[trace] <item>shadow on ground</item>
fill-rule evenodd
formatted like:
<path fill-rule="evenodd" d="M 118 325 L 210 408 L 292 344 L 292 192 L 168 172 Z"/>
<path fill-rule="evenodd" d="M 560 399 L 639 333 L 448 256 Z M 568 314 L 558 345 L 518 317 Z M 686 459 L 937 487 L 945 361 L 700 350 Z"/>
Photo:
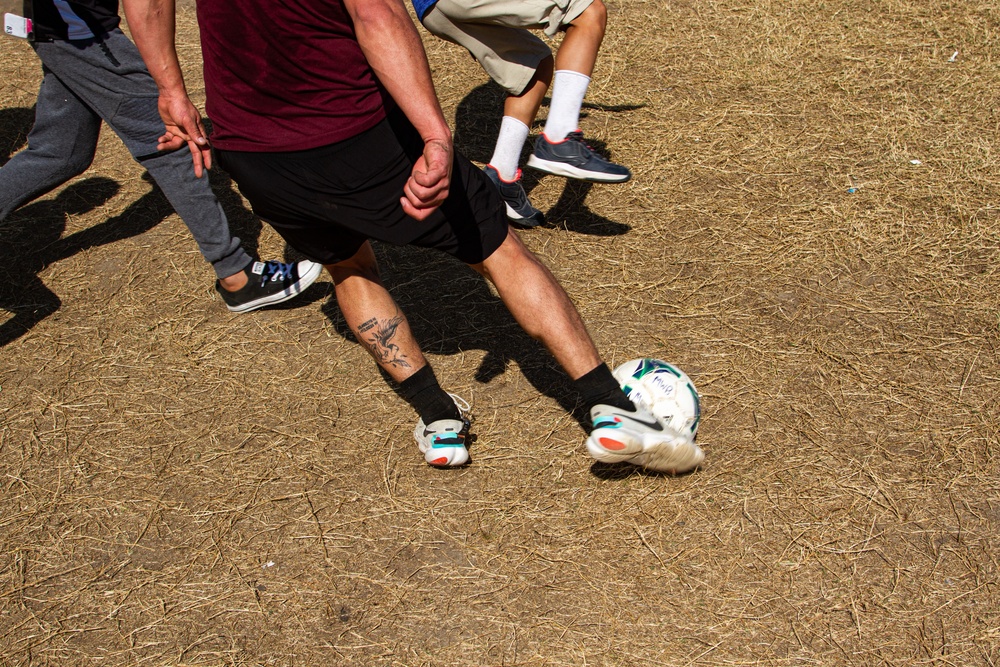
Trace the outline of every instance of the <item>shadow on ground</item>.
<path fill-rule="evenodd" d="M 571 390 L 569 379 L 546 349 L 523 331 L 498 297 L 491 292 L 485 280 L 476 272 L 454 259 L 432 250 L 373 243 L 383 281 L 409 321 L 413 333 L 424 352 L 437 355 L 452 355 L 471 350 L 483 350 L 487 353 L 473 375 L 476 381 L 485 384 L 507 371 L 511 361 L 515 362 L 527 380 L 538 392 L 555 400 L 584 427 L 586 416 L 579 411 L 575 393 Z M 322 308 L 337 332 L 346 339 L 355 340 L 333 298 Z M 390 386 L 396 386 L 385 376 Z"/>
<path fill-rule="evenodd" d="M 0 347 L 21 336 L 60 307 L 61 303 L 58 297 L 42 283 L 38 274 L 49 265 L 91 248 L 135 236 L 149 230 L 173 212 L 163 195 L 155 188 L 135 201 L 122 213 L 96 225 L 63 238 L 67 216 L 84 214 L 103 205 L 118 193 L 120 186 L 114 180 L 102 177 L 93 177 L 68 185 L 54 198 L 33 203 L 19 209 L 0 225 L 0 307 L 12 313 L 13 317 L 0 325 Z"/>
<path fill-rule="evenodd" d="M 116 181 L 103 177 L 86 178 L 66 186 L 54 198 L 33 202 L 16 211 L 0 224 L 0 307 L 13 315 L 0 325 L 0 348 L 20 337 L 60 308 L 61 302 L 58 296 L 44 285 L 38 274 L 50 265 L 91 248 L 119 241 L 145 233 L 173 214 L 173 209 L 147 173 L 142 178 L 152 186 L 148 192 L 134 201 L 121 213 L 94 226 L 64 237 L 67 217 L 85 214 L 102 206 L 119 192 L 120 186 Z M 211 176 L 214 189 L 228 217 L 233 234 L 239 237 L 246 251 L 256 258 L 262 226 L 258 218 L 246 208 L 227 175 L 220 170 L 213 170 Z M 324 298 L 330 291 L 319 286 L 306 291 L 291 303 L 281 304 L 285 308 L 293 308 Z M 0 140 L 6 145 L 17 145 L 6 134 Z M 285 254 L 299 260 L 289 248 Z"/>
<path fill-rule="evenodd" d="M 0 109 L 0 166 L 6 163 L 15 152 L 25 145 L 27 137 L 34 120 L 34 108 L 18 108 Z"/>
<path fill-rule="evenodd" d="M 62 306 L 59 297 L 45 286 L 37 275 L 48 266 L 90 248 L 137 236 L 151 229 L 171 215 L 174 211 L 147 172 L 142 178 L 152 185 L 151 190 L 128 206 L 125 211 L 94 226 L 63 238 L 67 216 L 84 214 L 102 206 L 119 192 L 120 184 L 105 177 L 85 178 L 65 187 L 53 198 L 29 203 L 10 215 L 0 226 L 0 307 L 13 315 L 0 325 L 0 348 L 22 336 Z M 217 168 L 209 172 L 212 186 L 229 220 L 230 229 L 250 255 L 258 257 L 262 223 L 245 205 L 228 174 Z M 0 109 L 0 164 L 5 164 L 14 153 L 25 147 L 34 117 L 34 108 Z M 321 287 L 307 291 L 291 303 L 281 304 L 285 309 L 324 298 L 330 291 Z M 286 260 L 302 259 L 286 246 Z"/>
<path fill-rule="evenodd" d="M 502 116 L 505 93 L 501 87 L 491 81 L 475 88 L 457 105 L 455 120 L 455 147 L 474 162 L 488 163 L 492 155 Z M 600 236 L 614 236 L 627 233 L 631 229 L 629 225 L 614 221 L 590 211 L 585 202 L 587 195 L 594 184 L 567 179 L 557 203 L 546 212 L 546 226 L 552 227 L 559 226 L 576 233 Z M 580 118 L 587 118 L 586 108 L 609 112 L 626 112 L 641 108 L 646 105 L 598 105 L 585 103 Z M 525 167 L 522 177 L 522 184 L 529 197 L 545 174 Z M 614 159 L 604 142 L 588 138 L 588 143 L 601 155 Z M 533 144 L 530 138 L 522 151 L 520 165 L 525 166 Z M 544 123 L 536 119 L 531 130 L 535 134 L 540 133 Z M 550 101 L 546 98 L 544 106 Z"/>

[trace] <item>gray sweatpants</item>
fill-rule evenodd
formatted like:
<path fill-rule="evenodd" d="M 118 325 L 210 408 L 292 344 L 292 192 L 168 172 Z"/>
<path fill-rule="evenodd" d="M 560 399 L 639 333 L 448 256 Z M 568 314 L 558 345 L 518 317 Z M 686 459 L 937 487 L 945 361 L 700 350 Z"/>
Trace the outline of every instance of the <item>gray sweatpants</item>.
<path fill-rule="evenodd" d="M 43 78 L 36 104 L 34 125 L 26 149 L 14 155 L 0 170 L 0 222 L 19 207 L 52 190 L 85 171 L 94 159 L 102 120 L 120 137 L 132 155 L 150 174 L 189 229 L 203 255 L 220 278 L 235 274 L 252 261 L 229 228 L 227 219 L 205 176 L 196 179 L 188 149 L 165 153 L 157 151 L 157 140 L 165 129 L 157 109 L 158 91 L 135 46 L 119 29 L 100 40 L 39 42 L 33 45 L 43 64 Z"/>

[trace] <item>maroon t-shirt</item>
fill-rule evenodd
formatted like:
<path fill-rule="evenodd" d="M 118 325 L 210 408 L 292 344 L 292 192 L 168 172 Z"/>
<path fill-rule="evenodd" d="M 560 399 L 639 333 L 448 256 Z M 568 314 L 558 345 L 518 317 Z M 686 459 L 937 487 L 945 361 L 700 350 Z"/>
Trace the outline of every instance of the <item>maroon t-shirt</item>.
<path fill-rule="evenodd" d="M 385 116 L 382 89 L 355 39 L 353 24 L 343 3 L 337 0 L 197 0 L 197 11 L 203 51 L 207 114 L 213 124 L 212 141 L 220 149 L 259 152 L 296 151 L 327 145 L 355 136 L 379 123 Z"/>

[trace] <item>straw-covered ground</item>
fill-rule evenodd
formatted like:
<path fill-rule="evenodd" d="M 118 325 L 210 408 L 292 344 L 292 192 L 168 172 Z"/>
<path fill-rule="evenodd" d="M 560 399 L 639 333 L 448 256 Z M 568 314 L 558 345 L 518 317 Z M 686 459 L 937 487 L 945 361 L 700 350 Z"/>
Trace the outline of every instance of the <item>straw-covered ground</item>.
<path fill-rule="evenodd" d="M 1000 663 L 1000 406 L 1000 281 L 999 10 L 987 0 L 609 1 L 609 29 L 581 123 L 591 142 L 634 170 L 631 183 L 594 187 L 526 173 L 527 185 L 551 226 L 521 234 L 564 283 L 612 366 L 637 356 L 662 357 L 689 371 L 703 395 L 705 468 L 678 478 L 592 463 L 562 374 L 470 270 L 434 253 L 379 247 L 384 275 L 447 387 L 472 401 L 476 418 L 472 466 L 458 470 L 430 469 L 412 443 L 413 414 L 345 329 L 326 277 L 289 307 L 231 315 L 212 290 L 212 277 L 184 226 L 113 135 L 105 132 L 92 170 L 0 223 L 0 666 L 17 665 L 441 665 L 995 665 Z M 459 147 L 479 163 L 489 158 L 502 98 L 467 53 L 424 34 L 435 77 Z M 41 70 L 27 43 L 4 37 L 0 42 L 0 162 L 23 146 Z M 272 258 L 287 252 L 277 236 L 255 220 L 223 173 L 212 176 L 234 227 L 248 247 Z M 178 35 L 193 94 L 202 97 L 196 26 L 185 8 Z"/>

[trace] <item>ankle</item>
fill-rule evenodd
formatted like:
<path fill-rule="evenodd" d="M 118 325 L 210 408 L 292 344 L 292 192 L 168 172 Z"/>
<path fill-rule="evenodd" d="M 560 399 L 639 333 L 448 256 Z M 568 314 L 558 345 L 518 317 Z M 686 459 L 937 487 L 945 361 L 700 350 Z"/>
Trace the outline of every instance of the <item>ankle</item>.
<path fill-rule="evenodd" d="M 589 372 L 572 382 L 580 397 L 582 405 L 588 412 L 596 405 L 607 405 L 631 412 L 635 410 L 635 406 L 623 391 L 607 365 L 602 362 Z"/>
<path fill-rule="evenodd" d="M 245 271 L 240 271 L 224 278 L 220 278 L 218 282 L 222 288 L 230 292 L 236 292 L 243 288 L 248 282 L 248 278 Z"/>
<path fill-rule="evenodd" d="M 413 407 L 425 424 L 429 424 L 444 419 L 461 419 L 461 413 L 452 398 L 441 388 L 431 367 L 428 363 L 408 378 L 402 381 L 399 385 L 401 396 Z"/>

